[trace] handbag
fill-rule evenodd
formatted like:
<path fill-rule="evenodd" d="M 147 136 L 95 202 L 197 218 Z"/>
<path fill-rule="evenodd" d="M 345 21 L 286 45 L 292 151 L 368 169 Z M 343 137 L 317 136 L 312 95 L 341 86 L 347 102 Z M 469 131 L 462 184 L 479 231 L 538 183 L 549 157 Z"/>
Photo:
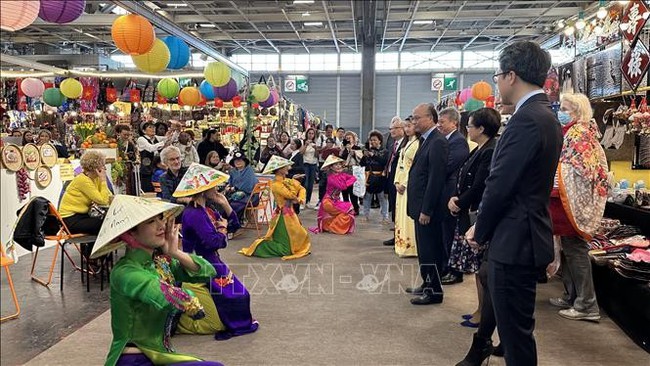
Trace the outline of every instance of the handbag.
<path fill-rule="evenodd" d="M 366 183 L 365 168 L 360 166 L 352 166 L 352 174 L 356 179 L 356 180 L 353 186 L 353 194 L 358 197 L 364 197 L 366 192 Z"/>
<path fill-rule="evenodd" d="M 88 215 L 93 218 L 97 218 L 103 220 L 107 212 L 107 209 L 96 204 L 97 203 L 92 203 L 88 212 Z"/>

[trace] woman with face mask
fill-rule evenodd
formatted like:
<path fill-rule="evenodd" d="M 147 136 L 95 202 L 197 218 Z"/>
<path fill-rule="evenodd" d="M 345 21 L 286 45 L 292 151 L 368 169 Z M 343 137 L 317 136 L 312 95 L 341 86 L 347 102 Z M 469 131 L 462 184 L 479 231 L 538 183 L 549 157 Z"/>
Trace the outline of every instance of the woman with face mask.
<path fill-rule="evenodd" d="M 560 247 L 564 254 L 562 258 L 563 274 L 562 278 L 565 288 L 563 296 L 550 299 L 551 304 L 560 308 L 559 315 L 568 319 L 598 321 L 600 317 L 592 278 L 591 265 L 588 255 L 589 247 L 588 243 L 598 227 L 603 216 L 608 191 L 607 176 L 607 163 L 605 154 L 598 140 L 599 133 L 588 98 L 582 94 L 567 93 L 562 96 L 558 119 L 562 125 L 564 140 L 554 186 L 551 195 L 550 207 L 556 251 L 556 257 L 546 270 L 549 276 L 553 276 L 559 267 Z"/>

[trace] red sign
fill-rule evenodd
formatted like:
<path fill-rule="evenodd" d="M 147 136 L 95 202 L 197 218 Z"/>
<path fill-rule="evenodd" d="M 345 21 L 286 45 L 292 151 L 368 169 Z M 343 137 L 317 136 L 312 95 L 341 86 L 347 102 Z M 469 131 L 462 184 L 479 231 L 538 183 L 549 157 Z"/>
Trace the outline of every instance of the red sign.
<path fill-rule="evenodd" d="M 622 61 L 621 68 L 623 75 L 633 89 L 636 90 L 639 84 L 643 79 L 650 65 L 650 53 L 643 42 L 637 42 L 635 46 L 630 48 L 625 55 Z"/>
<path fill-rule="evenodd" d="M 92 100 L 94 96 L 94 92 L 95 90 L 93 86 L 84 86 L 83 88 L 82 99 L 85 100 Z"/>
<path fill-rule="evenodd" d="M 623 32 L 623 36 L 631 43 L 634 43 L 643 29 L 648 17 L 644 15 L 650 11 L 645 3 L 641 0 L 634 0 L 629 2 L 625 9 L 621 24 L 628 24 L 628 28 Z"/>
<path fill-rule="evenodd" d="M 106 101 L 110 103 L 117 101 L 117 92 L 115 88 L 106 88 Z"/>
<path fill-rule="evenodd" d="M 139 89 L 131 89 L 130 92 L 130 102 L 133 103 L 137 103 L 141 102 L 141 94 Z"/>

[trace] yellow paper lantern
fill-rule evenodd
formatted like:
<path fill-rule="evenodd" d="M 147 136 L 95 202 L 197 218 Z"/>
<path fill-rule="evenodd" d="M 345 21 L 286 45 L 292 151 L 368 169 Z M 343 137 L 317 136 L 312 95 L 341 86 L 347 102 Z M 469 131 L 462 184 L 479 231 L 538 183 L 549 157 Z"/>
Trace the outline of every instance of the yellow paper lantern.
<path fill-rule="evenodd" d="M 112 38 L 117 48 L 123 52 L 130 55 L 139 55 L 147 53 L 153 47 L 155 39 L 155 32 L 153 27 L 147 19 L 137 14 L 129 14 L 118 17 L 113 23 L 111 30 Z"/>
<path fill-rule="evenodd" d="M 150 51 L 144 54 L 132 56 L 132 59 L 137 68 L 142 71 L 148 73 L 157 73 L 166 69 L 170 59 L 170 52 L 166 44 L 161 39 L 156 39 L 153 46 Z"/>
<path fill-rule="evenodd" d="M 183 105 L 194 106 L 201 102 L 201 94 L 198 88 L 194 87 L 184 87 L 179 94 L 179 100 Z"/>
<path fill-rule="evenodd" d="M 479 81 L 473 85 L 471 90 L 472 92 L 472 97 L 477 100 L 481 101 L 485 101 L 491 94 L 492 96 L 492 86 L 488 83 L 484 81 Z"/>
<path fill-rule="evenodd" d="M 209 62 L 204 69 L 204 76 L 208 83 L 215 87 L 221 87 L 225 85 L 229 82 L 231 75 L 231 71 L 229 67 L 223 63 L 219 62 Z"/>
<path fill-rule="evenodd" d="M 83 90 L 83 85 L 77 80 L 73 78 L 67 78 L 61 82 L 60 86 L 60 90 L 63 95 L 71 99 L 75 99 L 81 97 Z"/>
<path fill-rule="evenodd" d="M 251 93 L 257 102 L 261 102 L 265 101 L 269 98 L 270 94 L 270 90 L 268 86 L 264 84 L 259 83 L 261 84 L 256 84 L 251 87 Z"/>

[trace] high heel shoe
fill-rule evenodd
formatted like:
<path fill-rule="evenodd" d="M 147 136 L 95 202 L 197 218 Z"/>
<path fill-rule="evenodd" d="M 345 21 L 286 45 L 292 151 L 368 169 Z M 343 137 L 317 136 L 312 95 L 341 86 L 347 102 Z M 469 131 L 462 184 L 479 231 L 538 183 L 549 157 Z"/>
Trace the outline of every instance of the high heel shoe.
<path fill-rule="evenodd" d="M 473 340 L 472 344 L 468 353 L 462 361 L 456 364 L 456 366 L 480 366 L 485 360 L 489 358 L 493 351 L 492 341 L 489 339 L 480 337 L 475 333 L 473 336 Z"/>

